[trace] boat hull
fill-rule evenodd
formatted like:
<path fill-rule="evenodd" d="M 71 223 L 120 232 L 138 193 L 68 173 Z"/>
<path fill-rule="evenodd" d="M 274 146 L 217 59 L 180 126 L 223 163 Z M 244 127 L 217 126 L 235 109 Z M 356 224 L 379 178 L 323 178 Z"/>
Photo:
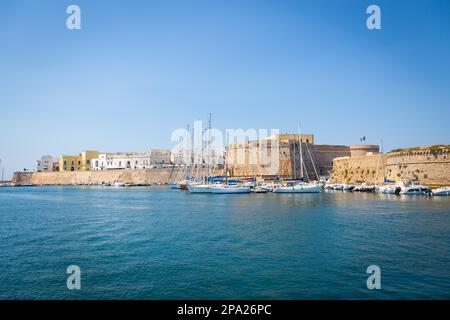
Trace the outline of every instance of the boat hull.
<path fill-rule="evenodd" d="M 206 185 L 191 185 L 187 188 L 190 193 L 210 193 L 210 186 Z"/>
<path fill-rule="evenodd" d="M 250 193 L 251 191 L 251 189 L 250 188 L 240 187 L 233 188 L 221 187 L 211 187 L 210 189 L 210 193 L 215 194 L 241 194 Z"/>
<path fill-rule="evenodd" d="M 277 193 L 320 193 L 322 189 L 321 186 L 296 186 L 292 187 L 283 187 L 277 188 L 272 192 Z"/>
<path fill-rule="evenodd" d="M 446 187 L 442 188 L 441 188 L 433 190 L 432 193 L 435 196 L 450 196 L 450 188 Z"/>

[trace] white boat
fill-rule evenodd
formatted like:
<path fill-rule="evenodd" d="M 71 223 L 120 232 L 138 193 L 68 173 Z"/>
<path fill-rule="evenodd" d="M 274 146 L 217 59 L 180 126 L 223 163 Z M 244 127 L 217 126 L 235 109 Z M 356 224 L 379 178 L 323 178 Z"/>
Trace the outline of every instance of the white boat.
<path fill-rule="evenodd" d="M 125 185 L 125 183 L 121 181 L 115 181 L 114 183 L 114 187 L 124 187 Z"/>
<path fill-rule="evenodd" d="M 378 193 L 385 194 L 396 194 L 400 192 L 401 188 L 397 185 L 383 185 L 381 186 L 380 186 L 376 189 Z"/>
<path fill-rule="evenodd" d="M 342 186 L 342 190 L 345 191 L 354 191 L 352 190 L 356 187 L 353 185 L 343 184 Z"/>
<path fill-rule="evenodd" d="M 257 187 L 253 189 L 252 192 L 255 193 L 267 193 L 267 190 L 261 187 Z"/>
<path fill-rule="evenodd" d="M 344 185 L 342 184 L 336 184 L 331 188 L 334 190 L 342 191 L 344 189 Z"/>
<path fill-rule="evenodd" d="M 443 188 L 439 188 L 432 190 L 432 194 L 435 196 L 450 196 L 450 187 L 441 187 Z"/>
<path fill-rule="evenodd" d="M 175 183 L 170 183 L 168 184 L 171 190 L 172 189 L 179 189 L 178 184 L 179 183 L 173 182 Z"/>
<path fill-rule="evenodd" d="M 353 191 L 360 192 L 374 192 L 375 190 L 375 186 L 373 185 L 368 185 L 364 183 L 363 184 L 355 186 L 353 189 Z"/>
<path fill-rule="evenodd" d="M 288 186 L 275 188 L 273 191 L 275 193 L 320 193 L 322 190 L 322 185 L 313 183 L 302 183 L 292 186 Z"/>
<path fill-rule="evenodd" d="M 210 189 L 211 185 L 207 184 L 189 184 L 187 187 L 188 191 L 191 193 L 210 193 Z"/>
<path fill-rule="evenodd" d="M 421 185 L 413 185 L 409 186 L 403 187 L 400 193 L 402 195 L 423 195 L 430 194 L 431 190 L 429 187 Z"/>
<path fill-rule="evenodd" d="M 251 189 L 248 187 L 241 186 L 237 185 L 213 185 L 209 187 L 209 192 L 213 194 L 237 194 L 250 193 Z"/>

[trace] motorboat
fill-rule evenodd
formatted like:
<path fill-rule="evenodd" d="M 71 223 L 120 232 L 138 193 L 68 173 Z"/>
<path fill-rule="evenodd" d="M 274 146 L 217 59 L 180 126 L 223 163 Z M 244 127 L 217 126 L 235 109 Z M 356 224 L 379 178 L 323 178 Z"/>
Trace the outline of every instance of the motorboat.
<path fill-rule="evenodd" d="M 114 187 L 124 187 L 125 185 L 125 183 L 121 181 L 115 181 L 114 183 Z"/>
<path fill-rule="evenodd" d="M 353 191 L 364 192 L 374 192 L 375 190 L 375 186 L 373 185 L 368 185 L 364 183 L 362 184 L 354 187 Z"/>
<path fill-rule="evenodd" d="M 431 193 L 431 189 L 429 187 L 422 185 L 410 185 L 412 186 L 407 186 L 401 189 L 400 194 L 403 195 L 426 195 Z"/>
<path fill-rule="evenodd" d="M 399 194 L 401 190 L 401 187 L 397 185 L 381 185 L 383 186 L 378 186 L 376 189 L 378 193 L 383 194 Z"/>
<path fill-rule="evenodd" d="M 251 190 L 253 191 L 251 192 L 256 193 L 267 193 L 267 190 L 261 187 L 257 187 Z"/>
<path fill-rule="evenodd" d="M 342 190 L 345 191 L 354 191 L 352 190 L 356 187 L 353 185 L 343 184 L 342 186 Z"/>
<path fill-rule="evenodd" d="M 432 192 L 433 195 L 436 196 L 450 196 L 450 187 L 443 187 L 441 188 L 433 189 Z"/>
<path fill-rule="evenodd" d="M 293 186 L 288 186 L 278 187 L 273 190 L 274 193 L 320 193 L 322 190 L 322 186 L 321 184 L 311 183 L 300 183 Z"/>

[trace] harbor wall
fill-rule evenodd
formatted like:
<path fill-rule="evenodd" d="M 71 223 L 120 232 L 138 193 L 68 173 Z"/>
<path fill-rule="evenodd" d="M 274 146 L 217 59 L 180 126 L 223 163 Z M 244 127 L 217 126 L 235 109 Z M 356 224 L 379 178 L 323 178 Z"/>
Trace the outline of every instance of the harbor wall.
<path fill-rule="evenodd" d="M 11 181 L 16 185 L 26 185 L 30 184 L 37 185 L 68 185 L 77 184 L 100 183 L 113 183 L 116 181 L 121 181 L 125 183 L 166 183 L 175 181 L 182 176 L 184 168 L 150 168 L 152 169 L 120 170 L 90 171 L 58 172 L 15 172 Z"/>
<path fill-rule="evenodd" d="M 424 149 L 408 150 L 387 154 L 386 159 L 386 177 L 391 180 L 416 180 L 422 183 L 433 187 L 446 186 L 450 186 L 450 148 L 446 149 L 439 149 L 435 150 L 431 149 Z"/>
<path fill-rule="evenodd" d="M 383 183 L 385 177 L 390 180 L 399 181 L 403 181 L 407 180 L 414 181 L 433 187 L 450 186 L 450 146 L 435 146 L 431 147 L 419 147 L 395 151 L 382 155 L 371 155 L 356 157 L 334 158 L 332 174 L 329 180 L 334 183 L 350 183 L 354 184 L 361 183 L 375 184 Z"/>
<path fill-rule="evenodd" d="M 333 162 L 333 167 L 330 178 L 330 182 L 335 183 L 360 184 L 362 183 L 373 184 L 378 184 L 383 182 L 384 178 L 384 171 L 385 155 L 377 154 L 375 155 L 371 155 L 351 157 L 336 158 Z"/>

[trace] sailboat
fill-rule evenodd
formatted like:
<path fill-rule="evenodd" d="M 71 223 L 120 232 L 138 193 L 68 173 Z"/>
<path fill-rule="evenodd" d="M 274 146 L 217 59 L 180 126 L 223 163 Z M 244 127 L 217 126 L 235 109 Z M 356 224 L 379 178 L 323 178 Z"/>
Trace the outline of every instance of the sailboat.
<path fill-rule="evenodd" d="M 210 193 L 210 177 L 212 172 L 211 145 L 211 132 L 212 128 L 211 119 L 212 115 L 213 114 L 209 113 L 208 129 L 208 162 L 206 165 L 206 175 L 208 178 L 206 182 L 200 182 L 192 183 L 188 184 L 187 189 L 190 193 Z M 203 161 L 203 144 L 202 146 L 202 163 Z"/>
<path fill-rule="evenodd" d="M 218 185 L 213 185 L 209 187 L 209 192 L 213 194 L 239 194 L 250 193 L 252 188 L 238 185 L 220 184 L 216 184 Z"/>
<path fill-rule="evenodd" d="M 322 190 L 322 185 L 318 183 L 314 183 L 304 182 L 304 172 L 303 167 L 304 165 L 302 147 L 302 142 L 300 132 L 300 123 L 298 129 L 299 140 L 300 162 L 301 179 L 302 181 L 294 185 L 290 186 L 286 186 L 278 187 L 273 190 L 274 193 L 320 193 Z M 294 163 L 294 178 L 295 176 L 296 168 Z M 294 162 L 295 164 L 295 149 L 294 150 Z M 317 172 L 315 169 L 314 162 L 313 164 L 314 168 L 317 176 Z M 313 162 L 312 157 L 310 153 L 311 161 Z M 293 146 L 295 147 L 295 142 Z"/>

